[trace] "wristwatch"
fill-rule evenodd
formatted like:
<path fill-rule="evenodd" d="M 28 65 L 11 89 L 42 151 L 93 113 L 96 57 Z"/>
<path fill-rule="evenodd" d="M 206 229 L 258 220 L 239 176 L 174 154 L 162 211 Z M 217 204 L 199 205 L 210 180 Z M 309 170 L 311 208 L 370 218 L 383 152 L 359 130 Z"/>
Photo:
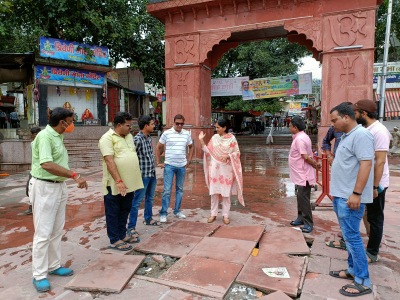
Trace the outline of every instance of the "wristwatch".
<path fill-rule="evenodd" d="M 353 194 L 360 196 L 363 194 L 361 193 L 359 193 L 355 191 L 353 191 Z"/>
<path fill-rule="evenodd" d="M 373 186 L 373 190 L 378 190 L 380 188 L 377 186 Z"/>

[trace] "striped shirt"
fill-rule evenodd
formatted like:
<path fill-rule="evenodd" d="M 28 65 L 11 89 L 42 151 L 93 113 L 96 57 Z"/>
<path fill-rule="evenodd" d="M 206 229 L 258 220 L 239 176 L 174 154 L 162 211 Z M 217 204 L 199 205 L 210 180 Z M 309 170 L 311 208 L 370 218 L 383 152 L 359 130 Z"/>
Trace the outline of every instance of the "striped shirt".
<path fill-rule="evenodd" d="M 139 159 L 139 163 L 142 176 L 142 178 L 147 177 L 156 177 L 155 169 L 154 152 L 153 153 L 152 139 L 150 135 L 146 136 L 141 130 L 134 138 L 134 143 L 136 147 L 136 151 Z"/>
<path fill-rule="evenodd" d="M 187 160 L 186 156 L 187 146 L 192 144 L 192 139 L 189 131 L 182 129 L 181 132 L 177 132 L 173 127 L 171 129 L 164 131 L 159 140 L 161 144 L 165 145 L 165 162 L 163 163 L 176 167 L 182 167 L 187 164 Z"/>

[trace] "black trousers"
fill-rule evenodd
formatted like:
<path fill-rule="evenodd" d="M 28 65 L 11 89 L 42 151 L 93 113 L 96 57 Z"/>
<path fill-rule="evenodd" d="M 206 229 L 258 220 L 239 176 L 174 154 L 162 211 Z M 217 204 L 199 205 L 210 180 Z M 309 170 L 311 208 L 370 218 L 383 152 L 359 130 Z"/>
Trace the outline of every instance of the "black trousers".
<path fill-rule="evenodd" d="M 373 198 L 373 203 L 366 204 L 367 210 L 367 219 L 370 224 L 370 233 L 368 242 L 367 247 L 367 251 L 371 254 L 376 256 L 379 252 L 380 243 L 381 243 L 383 235 L 384 217 L 385 196 L 387 188 L 385 188 L 374 200 Z"/>
<path fill-rule="evenodd" d="M 127 193 L 124 198 L 121 194 L 115 195 L 111 195 L 111 188 L 107 186 L 108 194 L 104 196 L 104 203 L 106 220 L 107 230 L 107 234 L 110 240 L 110 243 L 113 244 L 120 240 L 123 240 L 126 236 L 126 227 L 129 214 L 131 209 L 134 192 Z"/>
<path fill-rule="evenodd" d="M 307 180 L 306 185 L 307 186 L 303 186 L 297 185 L 298 190 L 297 191 L 297 201 L 298 215 L 297 220 L 302 221 L 306 225 L 313 227 L 313 222 L 311 204 L 310 200 L 311 192 L 311 186 Z"/>

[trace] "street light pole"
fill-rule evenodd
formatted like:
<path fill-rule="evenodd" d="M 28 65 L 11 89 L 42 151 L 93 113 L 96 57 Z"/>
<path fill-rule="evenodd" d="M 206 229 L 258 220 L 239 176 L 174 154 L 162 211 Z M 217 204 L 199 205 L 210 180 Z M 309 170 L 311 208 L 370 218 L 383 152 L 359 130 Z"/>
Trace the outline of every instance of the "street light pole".
<path fill-rule="evenodd" d="M 380 82 L 380 92 L 379 113 L 379 122 L 383 122 L 385 104 L 386 96 L 385 92 L 386 88 L 387 66 L 388 60 L 388 52 L 390 45 L 389 39 L 390 35 L 391 26 L 392 6 L 392 0 L 388 0 L 388 11 L 386 29 L 385 37 L 384 50 L 383 62 L 381 79 Z"/>

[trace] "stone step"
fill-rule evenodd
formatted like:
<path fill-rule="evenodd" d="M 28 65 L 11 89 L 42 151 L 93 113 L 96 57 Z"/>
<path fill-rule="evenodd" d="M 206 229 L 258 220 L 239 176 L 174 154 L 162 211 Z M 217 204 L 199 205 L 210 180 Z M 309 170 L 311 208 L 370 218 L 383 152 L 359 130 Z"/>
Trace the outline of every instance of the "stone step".
<path fill-rule="evenodd" d="M 4 162 L 0 163 L 0 171 L 4 171 L 12 173 L 14 173 L 26 171 L 31 169 L 31 163 L 11 163 Z"/>
<path fill-rule="evenodd" d="M 237 135 L 236 137 L 240 146 L 241 143 L 259 145 L 265 145 L 266 143 L 267 136 L 265 135 L 257 135 L 253 136 L 245 135 L 247 136 Z M 290 146 L 292 142 L 292 135 L 273 135 L 273 144 L 276 145 L 286 145 Z M 310 137 L 313 145 L 317 144 L 318 136 L 316 135 L 312 135 Z"/>
<path fill-rule="evenodd" d="M 92 167 L 101 166 L 102 164 L 101 160 L 93 160 L 91 161 L 75 161 L 69 162 L 69 166 L 71 169 L 74 168 L 83 168 Z"/>

